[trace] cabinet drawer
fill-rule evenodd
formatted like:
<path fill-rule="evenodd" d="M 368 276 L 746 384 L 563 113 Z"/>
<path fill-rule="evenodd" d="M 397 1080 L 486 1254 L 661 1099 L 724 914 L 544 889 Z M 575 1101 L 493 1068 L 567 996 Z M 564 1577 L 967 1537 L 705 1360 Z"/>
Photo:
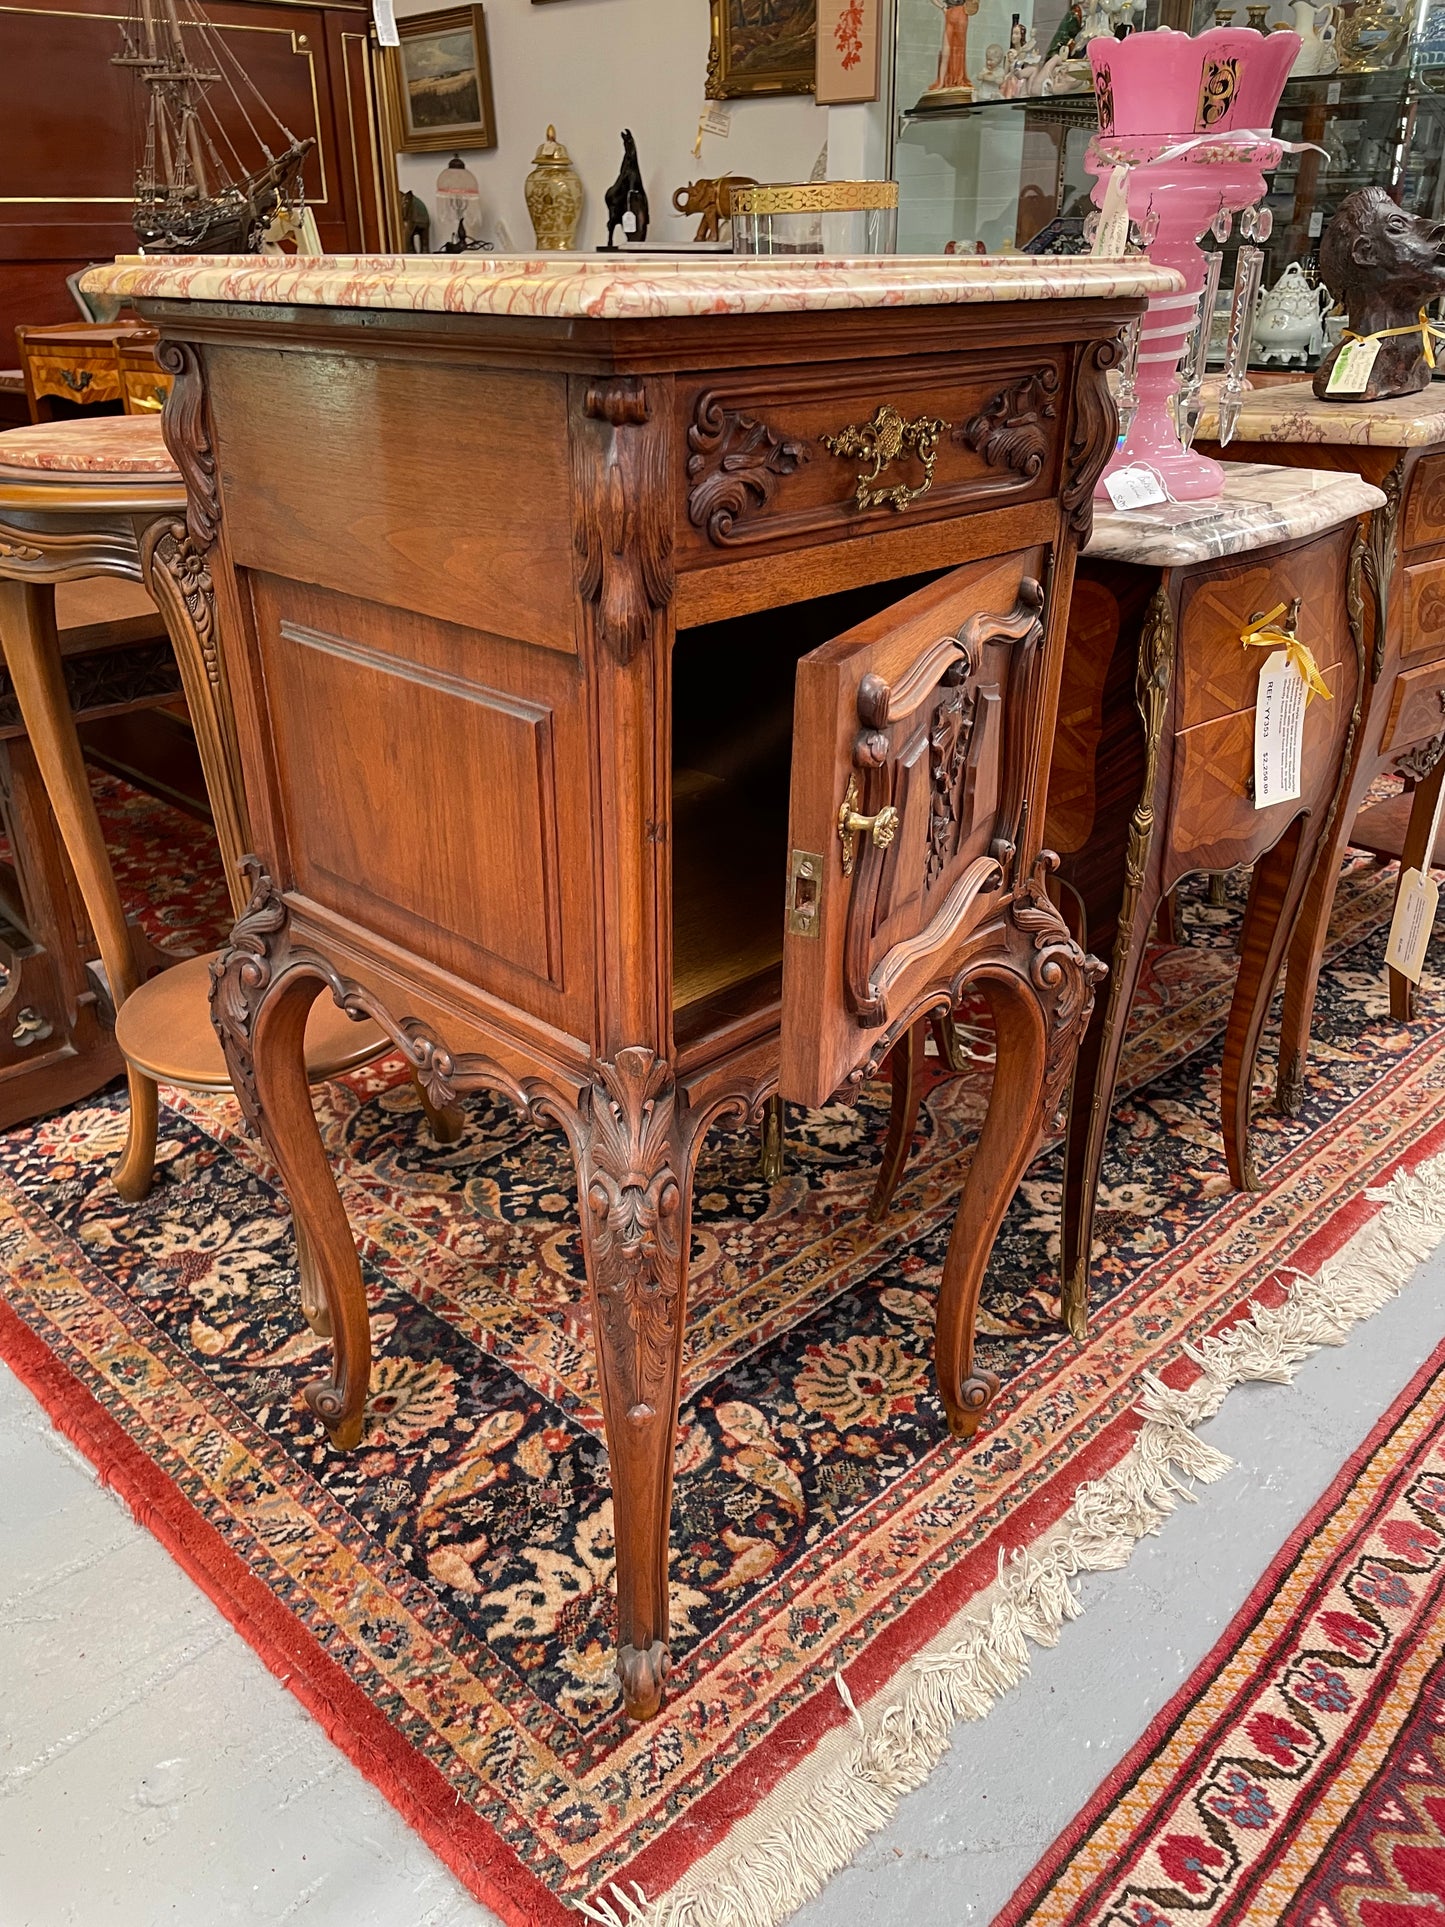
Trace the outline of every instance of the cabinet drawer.
<path fill-rule="evenodd" d="M 1251 863 L 1273 845 L 1289 821 L 1304 807 L 1326 807 L 1338 774 L 1338 759 L 1352 704 L 1351 693 L 1338 664 L 1324 672 L 1334 700 L 1328 703 L 1318 698 L 1309 705 L 1305 715 L 1302 798 L 1257 811 L 1251 798 L 1255 717 L 1253 707 L 1184 732 L 1176 742 L 1169 835 L 1175 876 L 1192 868 L 1223 869 Z"/>
<path fill-rule="evenodd" d="M 121 394 L 120 374 L 113 349 L 107 348 L 103 355 L 87 355 L 81 351 L 49 356 L 31 353 L 28 360 L 30 378 L 37 396 L 51 396 L 88 404 L 117 400 Z"/>
<path fill-rule="evenodd" d="M 1397 676 L 1381 744 L 1381 753 L 1401 750 L 1438 736 L 1445 727 L 1445 656 L 1439 661 L 1402 672 Z"/>
<path fill-rule="evenodd" d="M 710 383 L 679 383 L 677 433 L 684 467 L 677 534 L 679 568 L 696 569 L 763 547 L 796 546 L 852 533 L 957 515 L 961 507 L 992 507 L 1049 496 L 1056 487 L 1065 430 L 1066 370 L 1059 350 L 1003 353 L 988 374 L 961 373 L 957 357 L 904 358 L 818 370 L 776 369 Z"/>
<path fill-rule="evenodd" d="M 1242 645 L 1241 636 L 1252 620 L 1297 597 L 1301 599 L 1298 632 L 1324 672 L 1341 661 L 1345 612 L 1343 575 L 1351 531 L 1344 530 L 1271 561 L 1228 565 L 1217 575 L 1192 574 L 1183 591 L 1177 660 L 1180 683 L 1176 727 L 1187 730 L 1220 717 L 1253 710 L 1261 667 L 1269 651 Z"/>
<path fill-rule="evenodd" d="M 172 381 L 156 367 L 149 370 L 126 368 L 123 373 L 125 411 L 130 414 L 161 412 Z"/>
<path fill-rule="evenodd" d="M 1424 457 L 1416 464 L 1404 509 L 1403 546 L 1405 550 L 1445 543 L 1445 456 Z"/>
<path fill-rule="evenodd" d="M 1402 656 L 1409 657 L 1427 654 L 1445 656 L 1445 559 L 1408 566 L 1403 570 L 1404 588 Z"/>

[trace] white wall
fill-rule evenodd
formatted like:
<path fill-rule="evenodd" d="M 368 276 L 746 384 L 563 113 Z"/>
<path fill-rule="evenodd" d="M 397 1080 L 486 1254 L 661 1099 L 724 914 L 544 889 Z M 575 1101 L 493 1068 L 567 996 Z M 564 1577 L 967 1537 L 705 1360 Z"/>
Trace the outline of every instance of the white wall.
<path fill-rule="evenodd" d="M 882 173 L 875 108 L 822 109 L 807 96 L 734 101 L 729 136 L 705 135 L 700 159 L 692 155 L 704 93 L 710 34 L 708 0 L 493 0 L 488 0 L 486 11 L 499 145 L 488 153 L 463 153 L 481 185 L 487 237 L 503 244 L 499 220 L 518 250 L 534 246 L 522 186 L 550 121 L 568 148 L 587 191 L 578 247 L 590 249 L 605 237 L 605 191 L 616 177 L 623 156 L 619 130 L 629 126 L 636 138 L 652 215 L 650 236 L 666 242 L 691 238 L 697 223 L 672 212 L 672 190 L 692 178 L 736 172 L 764 180 L 807 180 L 829 133 L 830 113 L 847 163 L 830 167 L 834 178 L 853 174 L 866 161 L 868 175 Z M 443 238 L 435 229 L 436 180 L 448 154 L 399 156 L 399 185 L 418 194 L 434 217 L 433 247 Z M 398 15 L 432 10 L 440 0 L 398 0 Z"/>

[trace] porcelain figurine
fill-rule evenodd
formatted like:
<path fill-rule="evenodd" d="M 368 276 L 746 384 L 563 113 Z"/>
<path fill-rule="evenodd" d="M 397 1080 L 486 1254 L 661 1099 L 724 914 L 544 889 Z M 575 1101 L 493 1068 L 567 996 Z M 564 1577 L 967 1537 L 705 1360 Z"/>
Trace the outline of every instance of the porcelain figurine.
<path fill-rule="evenodd" d="M 1029 82 L 1041 61 L 1032 26 L 1025 27 L 1016 13 L 1011 24 L 1009 48 L 1005 60 L 1005 71 L 1001 86 L 1002 98 L 1023 98 L 1029 92 Z"/>
<path fill-rule="evenodd" d="M 985 51 L 984 68 L 973 80 L 974 98 L 980 101 L 1001 99 L 1001 87 L 1005 72 L 1005 49 L 997 42 L 989 44 Z"/>
<path fill-rule="evenodd" d="M 1295 31 L 1300 35 L 1301 46 L 1290 71 L 1291 78 L 1334 73 L 1340 64 L 1334 33 L 1334 10 L 1332 6 L 1317 4 L 1317 0 L 1291 0 Z"/>
<path fill-rule="evenodd" d="M 555 126 L 548 124 L 546 138 L 536 151 L 533 167 L 524 184 L 524 197 L 539 251 L 573 251 L 585 198 L 582 184 L 565 146 L 557 140 Z"/>
<path fill-rule="evenodd" d="M 981 0 L 931 0 L 943 15 L 943 36 L 935 79 L 926 91 L 926 96 L 937 102 L 941 96 L 963 102 L 971 101 L 975 96 L 975 87 L 969 76 L 967 61 L 967 41 L 969 21 L 978 11 Z"/>
<path fill-rule="evenodd" d="M 1084 0 L 1082 23 L 1075 44 L 1081 49 L 1093 39 L 1113 37 L 1114 25 L 1107 0 Z"/>
<path fill-rule="evenodd" d="M 1383 187 L 1369 186 L 1348 195 L 1322 236 L 1319 249 L 1320 274 L 1337 301 L 1347 310 L 1350 333 L 1360 338 L 1398 327 L 1408 332 L 1382 335 L 1363 390 L 1355 393 L 1329 393 L 1329 379 L 1342 348 L 1332 348 L 1314 375 L 1313 386 L 1316 397 L 1343 403 L 1369 401 L 1416 393 L 1428 387 L 1432 375 L 1417 317 L 1445 291 L 1445 230 L 1400 208 Z"/>
<path fill-rule="evenodd" d="M 1291 261 L 1272 289 L 1262 291 L 1257 304 L 1253 347 L 1256 358 L 1265 364 L 1274 359 L 1284 363 L 1319 353 L 1323 340 L 1323 315 L 1333 301 L 1328 289 L 1323 286 L 1311 287 L 1299 263 Z"/>

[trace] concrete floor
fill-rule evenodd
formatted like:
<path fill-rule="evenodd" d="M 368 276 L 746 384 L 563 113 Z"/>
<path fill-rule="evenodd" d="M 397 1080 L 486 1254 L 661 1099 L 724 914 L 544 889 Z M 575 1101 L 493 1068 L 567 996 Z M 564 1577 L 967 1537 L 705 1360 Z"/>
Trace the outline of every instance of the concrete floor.
<path fill-rule="evenodd" d="M 67 1445 L 15 1379 L 0 1371 L 0 1927 L 149 1927 L 302 1920 L 315 1927 L 481 1927 L 495 1917 L 471 1900 Z M 1316 1354 L 1291 1386 L 1237 1389 L 1206 1434 L 1237 1459 L 1237 1469 L 1140 1546 L 1127 1570 L 1085 1580 L 1086 1613 L 982 1725 L 965 1726 L 931 1781 L 797 1919 L 798 1927 L 987 1924 L 1054 1837 L 1212 1644 L 1299 1518 L 1445 1333 L 1445 1247 L 1391 1305 L 1355 1330 L 1346 1348 Z"/>

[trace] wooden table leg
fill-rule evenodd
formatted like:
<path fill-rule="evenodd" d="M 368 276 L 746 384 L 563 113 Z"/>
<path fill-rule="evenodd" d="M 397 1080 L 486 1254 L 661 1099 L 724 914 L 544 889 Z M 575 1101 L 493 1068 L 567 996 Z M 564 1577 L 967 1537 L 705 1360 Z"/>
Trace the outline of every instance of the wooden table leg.
<path fill-rule="evenodd" d="M 1253 1163 L 1249 1131 L 1252 1078 L 1257 1051 L 1316 846 L 1308 834 L 1309 818 L 1297 817 L 1274 847 L 1256 861 L 1240 941 L 1240 961 L 1225 1037 L 1221 1099 L 1222 1121 L 1230 1179 L 1236 1188 L 1257 1191 L 1263 1187 Z"/>
<path fill-rule="evenodd" d="M 891 1103 L 887 1137 L 867 1215 L 871 1222 L 879 1222 L 886 1216 L 909 1155 L 921 1097 L 928 1019 L 916 1022 L 898 1039 L 888 1057 L 891 1080 Z"/>
<path fill-rule="evenodd" d="M 0 580 L 0 637 L 22 719 L 93 928 L 117 1009 L 141 981 L 125 917 L 93 801 L 66 687 L 55 620 L 54 588 L 46 583 Z M 157 1091 L 150 1079 L 127 1067 L 131 1108 L 128 1144 L 112 1175 L 118 1191 L 130 1202 L 146 1194 L 153 1170 L 157 1124 Z"/>
<path fill-rule="evenodd" d="M 614 1060 L 595 1063 L 591 1100 L 584 1115 L 565 1118 L 577 1165 L 579 1205 L 612 1481 L 617 1555 L 618 1668 L 627 1716 L 640 1721 L 657 1713 L 669 1664 L 668 1551 L 695 1160 L 702 1134 L 690 1135 L 667 1061 L 640 1047 L 619 1050 Z"/>
<path fill-rule="evenodd" d="M 1348 844 L 1358 802 L 1352 792 L 1342 797 L 1333 821 L 1318 850 L 1289 943 L 1276 1084 L 1276 1106 L 1284 1115 L 1297 1116 L 1302 1105 L 1308 1048 L 1319 975 L 1343 857 Z"/>
<path fill-rule="evenodd" d="M 1445 779 L 1445 757 L 1415 787 L 1400 862 L 1400 876 L 1412 867 L 1428 874 L 1433 854 L 1430 845 L 1430 835 L 1442 783 Z M 1400 1022 L 1412 1021 L 1415 986 L 1399 972 L 1391 967 L 1388 972 L 1391 1017 Z"/>

